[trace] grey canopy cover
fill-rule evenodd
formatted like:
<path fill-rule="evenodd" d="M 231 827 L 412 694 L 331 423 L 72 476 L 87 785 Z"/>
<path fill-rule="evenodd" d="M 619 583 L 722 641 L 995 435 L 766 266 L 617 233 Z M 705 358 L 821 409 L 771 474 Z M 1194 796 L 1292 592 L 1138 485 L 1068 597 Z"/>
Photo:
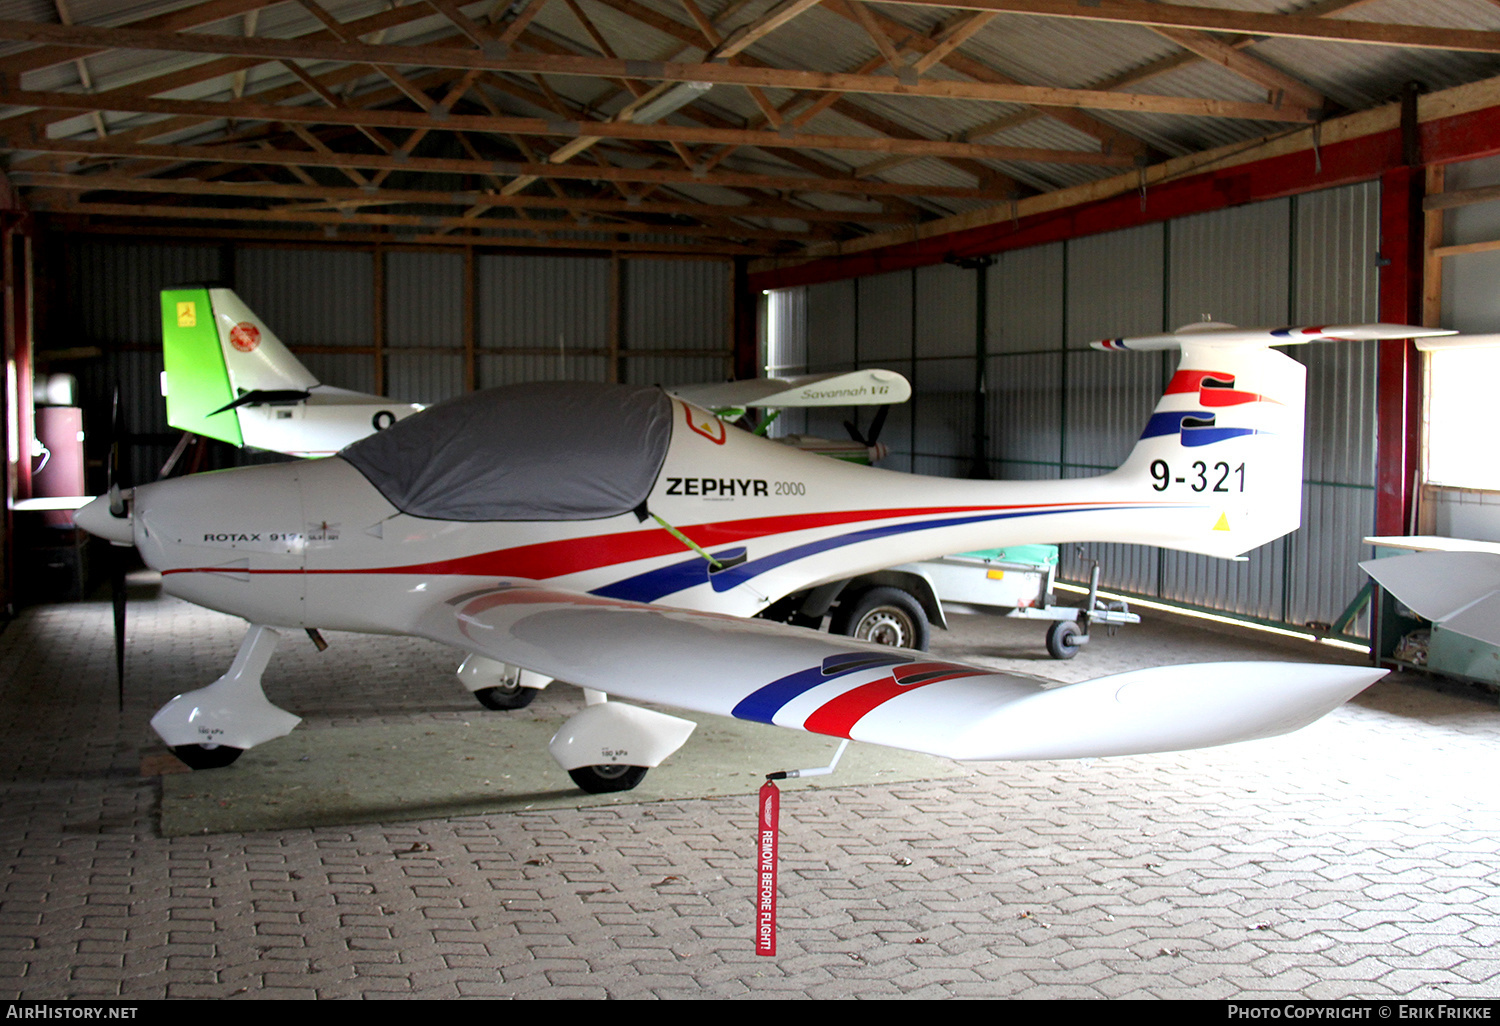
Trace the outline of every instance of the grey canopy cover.
<path fill-rule="evenodd" d="M 672 402 L 659 388 L 649 387 L 556 382 L 505 386 L 472 393 L 436 405 L 347 446 L 340 455 L 358 469 L 398 509 L 415 517 L 461 521 L 600 519 L 634 510 L 647 498 L 664 460 L 671 435 Z"/>

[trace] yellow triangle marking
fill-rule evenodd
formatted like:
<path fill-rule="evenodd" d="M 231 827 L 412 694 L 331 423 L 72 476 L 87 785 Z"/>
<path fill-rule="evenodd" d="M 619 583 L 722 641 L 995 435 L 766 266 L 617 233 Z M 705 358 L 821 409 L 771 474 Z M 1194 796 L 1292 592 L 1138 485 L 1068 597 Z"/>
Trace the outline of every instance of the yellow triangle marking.
<path fill-rule="evenodd" d="M 1222 513 L 1212 530 L 1217 531 L 1223 531 L 1227 532 L 1231 530 L 1227 518 L 1227 514 Z"/>

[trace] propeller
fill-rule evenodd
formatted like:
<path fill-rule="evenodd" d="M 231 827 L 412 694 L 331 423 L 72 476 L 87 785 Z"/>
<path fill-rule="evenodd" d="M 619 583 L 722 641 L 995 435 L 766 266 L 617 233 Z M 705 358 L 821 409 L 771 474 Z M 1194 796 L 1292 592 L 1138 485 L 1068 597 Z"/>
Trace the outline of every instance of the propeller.
<path fill-rule="evenodd" d="M 883 405 L 878 408 L 867 433 L 861 433 L 852 421 L 846 419 L 843 423 L 846 430 L 852 440 L 865 446 L 871 450 L 871 458 L 872 462 L 882 459 L 886 453 L 885 447 L 878 445 L 878 438 L 882 430 L 890 409 L 890 405 Z"/>
<path fill-rule="evenodd" d="M 126 553 L 111 551 L 110 581 L 113 612 L 115 653 L 119 710 L 123 713 L 126 618 Z M 117 382 L 112 397 L 110 449 L 107 464 L 107 490 L 111 515 L 120 518 L 128 517 L 129 511 L 120 485 L 121 469 L 121 439 L 123 435 L 123 417 L 120 398 L 120 389 Z"/>

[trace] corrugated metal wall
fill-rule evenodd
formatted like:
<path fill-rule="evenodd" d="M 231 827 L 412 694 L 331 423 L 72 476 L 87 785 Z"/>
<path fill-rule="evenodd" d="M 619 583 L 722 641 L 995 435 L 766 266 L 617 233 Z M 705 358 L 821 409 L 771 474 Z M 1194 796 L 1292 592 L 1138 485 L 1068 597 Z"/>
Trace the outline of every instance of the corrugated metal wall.
<path fill-rule="evenodd" d="M 1360 539 L 1374 530 L 1376 483 L 1375 420 L 1378 342 L 1303 347 L 1292 352 L 1308 366 L 1308 409 L 1302 529 L 1290 538 L 1290 566 L 1295 568 L 1288 583 L 1286 619 L 1293 623 L 1332 622 L 1368 579 L 1356 564 L 1375 555 Z M 1304 324 L 1378 321 L 1379 186 L 1373 183 L 1294 197 L 1290 320 Z"/>
<path fill-rule="evenodd" d="M 90 457 L 102 460 L 108 447 L 112 395 L 118 385 L 123 432 L 140 440 L 122 449 L 122 477 L 130 482 L 153 479 L 173 447 L 159 388 L 162 365 L 159 291 L 165 287 L 221 278 L 224 255 L 220 247 L 133 244 L 68 247 L 62 255 L 62 273 L 67 283 L 64 295 L 46 297 L 50 305 L 60 308 L 40 327 L 47 332 L 38 339 L 38 349 L 96 346 L 103 350 L 103 359 L 64 365 L 61 369 L 78 374 Z"/>
<path fill-rule="evenodd" d="M 433 403 L 475 387 L 556 379 L 670 384 L 725 380 L 732 366 L 732 266 L 729 261 L 466 253 L 460 250 L 297 248 L 141 242 L 82 236 L 53 238 L 50 261 L 40 272 L 52 283 L 39 346 L 44 349 L 97 345 L 105 357 L 77 365 L 94 433 L 102 440 L 113 382 L 120 380 L 126 430 L 134 439 L 131 480 L 153 478 L 175 443 L 160 396 L 161 336 L 158 293 L 164 287 L 189 283 L 229 283 L 324 384 Z M 219 451 L 215 463 L 257 461 L 267 457 Z"/>
<path fill-rule="evenodd" d="M 624 310 L 621 345 L 622 381 L 665 386 L 726 380 L 732 372 L 730 337 L 732 267 L 727 261 L 623 260 L 621 291 Z"/>
<path fill-rule="evenodd" d="M 1064 372 L 1063 477 L 1097 476 L 1119 465 L 1127 456 L 1161 394 L 1176 355 L 1164 353 L 1102 353 L 1088 347 L 1099 338 L 1160 331 L 1164 324 L 1169 235 L 1166 225 L 1149 225 L 1067 243 L 1066 351 Z M 1100 560 L 1111 586 L 1134 593 L 1161 597 L 1163 555 L 1159 549 L 1136 545 L 1098 544 L 1086 547 L 1087 558 Z M 1089 570 L 1072 547 L 1061 553 L 1064 575 L 1085 580 Z"/>
<path fill-rule="evenodd" d="M 770 305 L 783 319 L 777 330 L 803 347 L 798 366 L 810 372 L 879 365 L 908 374 L 916 390 L 912 403 L 891 413 L 883 440 L 893 448 L 886 467 L 952 476 L 968 474 L 972 463 L 978 282 L 986 280 L 985 393 L 987 434 L 982 455 L 995 478 L 1029 479 L 1091 476 L 1115 468 L 1129 453 L 1172 371 L 1175 354 L 1100 353 L 1087 347 L 1093 339 L 1166 330 L 1205 318 L 1249 325 L 1377 320 L 1378 185 L 1374 182 L 1001 254 L 984 272 L 945 265 L 787 291 Z M 1303 529 L 1234 562 L 1141 546 L 1093 545 L 1063 554 L 1065 575 L 1082 580 L 1089 559 L 1100 559 L 1111 588 L 1261 620 L 1295 624 L 1334 622 L 1363 585 L 1356 563 L 1369 555 L 1358 541 L 1374 525 L 1374 343 L 1294 348 L 1290 354 L 1309 365 L 1309 420 Z M 806 430 L 842 438 L 834 414 Z"/>
<path fill-rule="evenodd" d="M 478 381 L 481 387 L 541 380 L 609 381 L 608 357 L 611 316 L 610 260 L 606 257 L 576 258 L 483 254 L 476 259 L 479 364 Z"/>

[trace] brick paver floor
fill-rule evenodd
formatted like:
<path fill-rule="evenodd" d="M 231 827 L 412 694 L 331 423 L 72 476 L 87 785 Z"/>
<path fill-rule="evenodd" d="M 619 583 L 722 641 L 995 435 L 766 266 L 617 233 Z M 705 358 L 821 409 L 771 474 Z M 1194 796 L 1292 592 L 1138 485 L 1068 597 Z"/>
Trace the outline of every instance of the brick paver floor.
<path fill-rule="evenodd" d="M 751 936 L 753 802 L 700 799 L 386 824 L 162 839 L 157 832 L 158 778 L 141 775 L 142 758 L 161 751 L 146 721 L 170 695 L 211 681 L 229 664 L 244 625 L 152 593 L 145 578 L 135 581 L 126 712 L 116 712 L 109 607 L 101 602 L 29 608 L 0 632 L 0 994 L 7 998 L 312 997 L 825 997 L 1500 998 L 1500 711 L 1492 694 L 1401 679 L 1382 683 L 1324 721 L 1289 737 L 1190 754 L 977 767 L 963 778 L 878 786 L 784 794 L 779 955 L 756 957 Z M 472 717 L 477 709 L 452 678 L 453 654 L 422 641 L 335 635 L 327 654 L 289 638 L 266 676 L 268 694 L 306 718 L 301 730 Z M 935 640 L 936 652 L 1071 680 L 1153 663 L 1233 658 L 1360 661 L 1358 655 L 1150 612 L 1144 625 L 1098 640 L 1070 664 L 1046 660 L 1038 625 L 968 616 Z M 531 706 L 563 717 L 578 704 L 577 692 L 558 686 Z"/>

